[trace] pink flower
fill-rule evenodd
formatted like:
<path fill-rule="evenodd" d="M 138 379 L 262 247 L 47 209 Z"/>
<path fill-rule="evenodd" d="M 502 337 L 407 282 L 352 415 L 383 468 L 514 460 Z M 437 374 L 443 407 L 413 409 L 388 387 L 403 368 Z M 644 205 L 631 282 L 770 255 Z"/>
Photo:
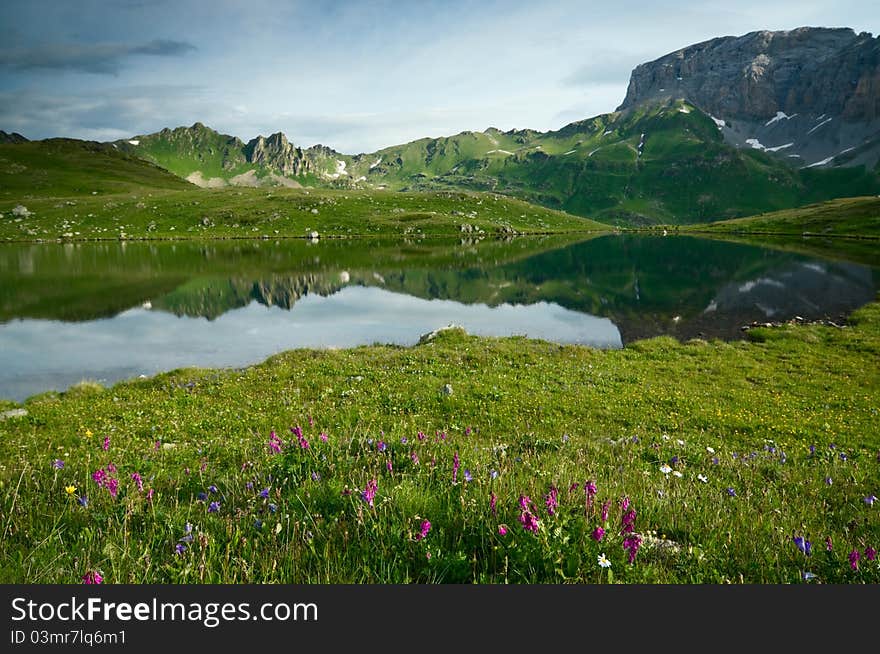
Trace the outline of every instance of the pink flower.
<path fill-rule="evenodd" d="M 548 515 L 553 516 L 558 505 L 558 491 L 555 486 L 551 486 L 548 493 L 545 497 L 545 504 L 547 508 Z"/>
<path fill-rule="evenodd" d="M 600 542 L 603 538 L 606 532 L 604 528 L 600 526 L 598 526 L 591 532 L 591 536 L 596 542 Z"/>
<path fill-rule="evenodd" d="M 507 526 L 502 524 L 498 526 L 498 534 L 502 536 L 506 535 L 508 533 L 508 529 Z"/>
<path fill-rule="evenodd" d="M 858 569 L 858 562 L 860 558 L 860 553 L 856 550 L 852 550 L 849 555 L 850 568 L 854 571 Z"/>
<path fill-rule="evenodd" d="M 143 490 L 143 482 L 141 477 L 137 471 L 131 474 L 131 478 L 136 484 L 139 491 L 142 492 Z"/>
<path fill-rule="evenodd" d="M 378 487 L 377 479 L 372 479 L 367 482 L 365 490 L 361 494 L 362 498 L 370 507 L 374 507 L 374 499 L 376 495 Z"/>
<path fill-rule="evenodd" d="M 538 533 L 538 520 L 535 515 L 528 511 L 523 511 L 519 519 L 524 529 L 533 533 Z"/>
<path fill-rule="evenodd" d="M 628 535 L 624 540 L 623 547 L 628 553 L 628 561 L 630 564 L 634 563 L 638 550 L 642 543 L 641 537 L 637 534 Z"/>
<path fill-rule="evenodd" d="M 529 506 L 532 505 L 532 501 L 530 497 L 524 495 L 520 495 L 519 500 L 519 504 L 522 510 L 524 511 L 528 510 Z"/>
<path fill-rule="evenodd" d="M 419 541 L 425 538 L 429 532 L 431 528 L 431 524 L 428 520 L 424 520 L 420 526 L 420 533 L 416 536 L 415 540 Z"/>
<path fill-rule="evenodd" d="M 102 447 L 104 451 L 108 451 L 110 447 L 110 438 L 109 436 L 105 436 Z"/>
<path fill-rule="evenodd" d="M 875 561 L 877 554 L 877 550 L 870 546 L 865 549 L 864 554 L 865 558 L 869 561 Z"/>
<path fill-rule="evenodd" d="M 609 510 L 610 509 L 611 501 L 609 500 L 604 502 L 602 506 L 601 514 L 601 518 L 603 522 L 607 522 Z"/>
<path fill-rule="evenodd" d="M 490 492 L 490 509 L 495 517 L 497 514 L 496 508 L 497 500 L 497 496 L 493 493 L 495 492 Z"/>
<path fill-rule="evenodd" d="M 457 474 L 460 467 L 460 462 L 458 452 L 456 451 L 453 458 L 453 474 L 452 478 L 454 484 L 457 480 Z"/>
<path fill-rule="evenodd" d="M 326 443 L 328 440 L 328 436 L 326 433 L 322 432 L 319 437 L 321 441 Z"/>
<path fill-rule="evenodd" d="M 386 461 L 386 467 L 389 473 L 393 471 L 393 466 L 391 458 Z"/>
<path fill-rule="evenodd" d="M 270 431 L 270 439 L 268 444 L 273 453 L 277 454 L 281 452 L 282 444 L 281 440 L 274 431 Z"/>
<path fill-rule="evenodd" d="M 103 578 L 99 572 L 95 571 L 90 571 L 85 574 L 82 578 L 82 583 L 87 585 L 96 584 L 100 584 L 103 582 Z"/>

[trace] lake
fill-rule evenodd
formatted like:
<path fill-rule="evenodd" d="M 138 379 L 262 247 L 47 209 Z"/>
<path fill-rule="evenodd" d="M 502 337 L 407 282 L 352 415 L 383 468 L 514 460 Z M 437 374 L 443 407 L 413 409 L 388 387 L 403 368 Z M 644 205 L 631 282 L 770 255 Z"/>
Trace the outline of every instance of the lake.
<path fill-rule="evenodd" d="M 452 323 L 462 326 L 470 333 L 488 336 L 524 335 L 561 343 L 579 343 L 601 348 L 620 348 L 637 339 L 665 334 L 680 339 L 742 338 L 744 324 L 795 318 L 844 320 L 848 313 L 877 297 L 878 278 L 876 266 L 764 247 L 681 236 L 604 235 L 583 240 L 554 236 L 475 242 L 373 240 L 52 243 L 0 245 L 0 398 L 19 400 L 49 390 L 63 390 L 85 379 L 105 384 L 182 367 L 239 367 L 258 362 L 272 354 L 290 348 L 337 348 L 379 343 L 413 345 L 423 334 Z"/>

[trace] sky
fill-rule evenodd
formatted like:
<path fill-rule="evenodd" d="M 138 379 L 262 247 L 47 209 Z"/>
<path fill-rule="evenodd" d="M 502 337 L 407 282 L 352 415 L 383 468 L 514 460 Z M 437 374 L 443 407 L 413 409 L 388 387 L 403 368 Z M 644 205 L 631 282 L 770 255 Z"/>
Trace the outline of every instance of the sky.
<path fill-rule="evenodd" d="M 802 26 L 847 27 L 876 34 L 880 28 L 880 3 L 863 0 L 728 0 L 714 3 L 703 0 L 557 0 L 550 2 L 510 0 L 310 0 L 4 0 L 0 5 L 0 129 L 35 139 L 59 136 L 106 141 L 199 122 L 244 140 L 281 131 L 303 148 L 320 143 L 352 155 L 421 138 L 449 135 L 468 130 L 530 128 L 544 131 L 615 109 L 624 98 L 631 68 L 696 42 L 759 30 L 786 30 Z"/>

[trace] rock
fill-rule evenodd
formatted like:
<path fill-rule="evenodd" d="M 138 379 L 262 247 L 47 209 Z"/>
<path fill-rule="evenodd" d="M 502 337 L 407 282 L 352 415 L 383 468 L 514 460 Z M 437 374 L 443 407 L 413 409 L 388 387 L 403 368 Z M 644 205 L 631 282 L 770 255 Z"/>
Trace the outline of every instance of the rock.
<path fill-rule="evenodd" d="M 320 237 L 319 233 L 316 231 L 311 231 L 309 235 L 309 238 L 314 241 L 318 240 Z"/>
<path fill-rule="evenodd" d="M 445 331 L 456 329 L 464 329 L 459 325 L 451 323 L 447 325 L 434 330 L 421 336 L 417 344 L 424 344 L 430 342 L 440 334 Z"/>
<path fill-rule="evenodd" d="M 6 411 L 0 412 L 0 420 L 5 420 L 9 419 L 14 418 L 26 417 L 28 414 L 27 410 L 20 408 L 8 410 Z"/>
<path fill-rule="evenodd" d="M 13 216 L 20 217 L 27 217 L 31 215 L 31 213 L 24 205 L 18 205 L 13 208 L 12 212 Z"/>
<path fill-rule="evenodd" d="M 319 211 L 317 208 L 313 208 L 312 210 L 311 208 L 311 214 L 316 215 L 320 214 L 319 213 Z"/>

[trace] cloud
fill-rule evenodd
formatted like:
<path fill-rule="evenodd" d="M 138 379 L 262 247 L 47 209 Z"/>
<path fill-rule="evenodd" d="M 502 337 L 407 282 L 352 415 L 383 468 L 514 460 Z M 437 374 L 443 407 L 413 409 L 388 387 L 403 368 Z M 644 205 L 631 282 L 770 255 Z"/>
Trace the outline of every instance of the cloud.
<path fill-rule="evenodd" d="M 156 39 L 136 46 L 112 43 L 80 44 L 71 43 L 61 44 L 48 44 L 32 47 L 9 48 L 0 50 L 0 66 L 19 71 L 43 70 L 76 71 L 95 74 L 116 75 L 121 68 L 124 59 L 136 55 L 149 56 L 178 57 L 195 50 L 195 46 L 186 42 L 163 39 Z"/>

